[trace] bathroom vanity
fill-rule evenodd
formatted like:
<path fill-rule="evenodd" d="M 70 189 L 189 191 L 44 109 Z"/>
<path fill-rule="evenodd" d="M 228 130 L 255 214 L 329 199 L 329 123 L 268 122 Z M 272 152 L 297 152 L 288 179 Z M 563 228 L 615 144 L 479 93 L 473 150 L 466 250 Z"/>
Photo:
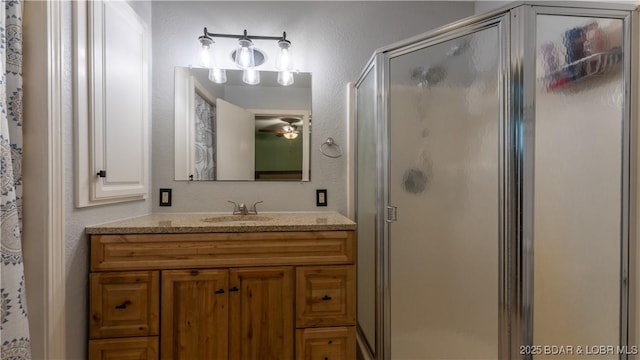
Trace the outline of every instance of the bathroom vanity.
<path fill-rule="evenodd" d="M 355 277 L 355 223 L 335 212 L 315 213 L 274 213 L 255 215 L 157 214 L 86 228 L 91 247 L 90 262 L 89 359 L 330 359 L 355 359 L 356 346 L 355 333 L 356 288 Z"/>

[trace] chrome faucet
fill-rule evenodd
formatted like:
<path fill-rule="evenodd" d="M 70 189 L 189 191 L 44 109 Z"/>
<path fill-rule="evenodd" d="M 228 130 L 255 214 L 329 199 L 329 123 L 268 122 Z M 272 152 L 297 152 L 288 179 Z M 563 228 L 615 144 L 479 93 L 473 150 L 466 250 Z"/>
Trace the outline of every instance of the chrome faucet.
<path fill-rule="evenodd" d="M 238 207 L 238 213 L 242 215 L 247 215 L 249 213 L 247 208 L 245 204 L 244 203 L 240 203 Z"/>
<path fill-rule="evenodd" d="M 255 203 L 248 209 L 246 205 L 243 203 L 238 203 L 240 204 L 228 200 L 228 202 L 234 205 L 233 215 L 256 215 L 258 214 L 257 210 L 256 205 L 263 202 L 264 201 L 259 201 Z"/>

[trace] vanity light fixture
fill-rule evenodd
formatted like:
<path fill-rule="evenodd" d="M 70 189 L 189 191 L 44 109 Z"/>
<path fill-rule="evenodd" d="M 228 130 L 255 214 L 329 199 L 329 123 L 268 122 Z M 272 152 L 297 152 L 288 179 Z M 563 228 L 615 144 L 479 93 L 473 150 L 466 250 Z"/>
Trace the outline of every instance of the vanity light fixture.
<path fill-rule="evenodd" d="M 254 45 L 252 41 L 246 36 L 246 29 L 245 34 L 238 42 L 239 46 L 235 52 L 234 63 L 241 69 L 247 70 L 255 68 L 255 58 Z"/>
<path fill-rule="evenodd" d="M 200 49 L 199 53 L 200 55 L 200 65 L 206 68 L 213 68 L 215 64 L 212 64 L 212 60 L 215 61 L 215 59 L 213 56 L 213 47 L 214 41 L 210 37 L 206 36 L 199 37 Z"/>
<path fill-rule="evenodd" d="M 210 67 L 208 76 L 209 80 L 215 83 L 221 84 L 226 83 L 227 80 L 226 71 L 225 69 L 215 68 L 211 68 Z"/>
<path fill-rule="evenodd" d="M 248 68 L 250 69 L 245 69 L 243 72 L 243 82 L 250 85 L 255 85 L 260 83 L 260 75 L 259 71 L 254 68 Z"/>
<path fill-rule="evenodd" d="M 291 52 L 290 48 L 291 46 L 291 42 L 285 39 L 286 33 L 284 33 L 282 39 L 278 41 L 279 50 L 276 59 L 276 69 L 280 71 L 293 71 L 293 63 L 291 57 Z"/>
<path fill-rule="evenodd" d="M 217 83 L 222 83 L 226 82 L 226 73 L 224 69 L 218 68 L 215 64 L 215 60 L 213 48 L 214 42 L 212 38 L 217 37 L 238 39 L 238 48 L 232 53 L 232 57 L 237 67 L 244 70 L 243 77 L 243 81 L 248 84 L 253 85 L 260 83 L 260 76 L 257 67 L 263 64 L 266 60 L 265 54 L 254 46 L 253 40 L 276 40 L 278 43 L 278 54 L 276 58 L 276 68 L 279 72 L 278 77 L 278 83 L 284 86 L 290 85 L 294 83 L 293 70 L 293 64 L 291 56 L 291 42 L 286 39 L 286 31 L 281 37 L 271 36 L 260 36 L 248 35 L 246 28 L 242 35 L 209 33 L 205 26 L 204 34 L 198 37 L 201 55 L 201 62 L 202 66 L 211 69 L 209 75 L 210 80 Z"/>
<path fill-rule="evenodd" d="M 291 85 L 295 82 L 294 81 L 293 73 L 289 71 L 279 71 L 277 77 L 277 82 L 281 85 L 286 86 Z"/>

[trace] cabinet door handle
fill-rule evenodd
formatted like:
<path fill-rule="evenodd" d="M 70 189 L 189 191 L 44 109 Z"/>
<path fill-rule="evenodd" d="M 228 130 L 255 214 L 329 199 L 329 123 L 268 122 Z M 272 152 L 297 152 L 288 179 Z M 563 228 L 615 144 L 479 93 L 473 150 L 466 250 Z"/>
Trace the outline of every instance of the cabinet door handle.
<path fill-rule="evenodd" d="M 235 286 L 230 289 L 228 290 L 231 292 L 236 292 L 240 290 Z"/>
<path fill-rule="evenodd" d="M 333 298 L 327 295 L 324 295 L 322 299 L 324 301 L 328 301 L 332 299 Z"/>
<path fill-rule="evenodd" d="M 219 289 L 215 291 L 215 294 L 221 294 L 225 293 L 224 289 Z"/>
<path fill-rule="evenodd" d="M 126 309 L 127 306 L 131 304 L 131 301 L 127 300 L 126 301 L 119 305 L 117 305 L 116 304 L 115 309 Z"/>

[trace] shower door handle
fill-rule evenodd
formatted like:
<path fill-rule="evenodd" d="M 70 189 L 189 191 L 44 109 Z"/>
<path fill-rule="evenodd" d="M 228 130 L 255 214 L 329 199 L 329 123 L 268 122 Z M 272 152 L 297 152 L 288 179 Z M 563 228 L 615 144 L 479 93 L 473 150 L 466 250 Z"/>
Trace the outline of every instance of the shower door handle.
<path fill-rule="evenodd" d="M 386 217 L 385 221 L 388 223 L 391 223 L 397 221 L 397 207 L 388 205 L 387 207 L 386 205 Z"/>

